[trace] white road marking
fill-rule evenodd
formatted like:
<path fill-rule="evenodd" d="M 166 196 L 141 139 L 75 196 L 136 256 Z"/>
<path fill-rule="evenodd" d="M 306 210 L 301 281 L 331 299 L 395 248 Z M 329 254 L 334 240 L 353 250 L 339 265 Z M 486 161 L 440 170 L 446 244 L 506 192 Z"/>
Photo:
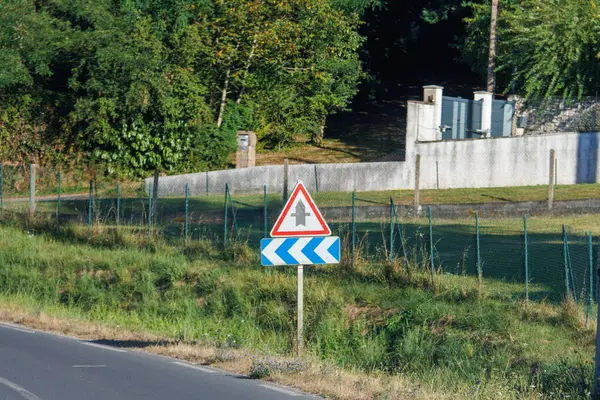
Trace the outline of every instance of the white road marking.
<path fill-rule="evenodd" d="M 72 368 L 103 368 L 107 367 L 107 365 L 73 365 Z"/>
<path fill-rule="evenodd" d="M 24 398 L 28 400 L 41 400 L 40 398 L 18 385 L 8 380 L 1 377 L 0 378 L 0 384 L 1 384 L 11 389 L 20 395 Z"/>
<path fill-rule="evenodd" d="M 204 372 L 211 373 L 215 373 L 217 372 L 208 368 L 203 367 L 190 364 L 176 361 L 171 363 L 185 367 L 198 370 Z"/>
<path fill-rule="evenodd" d="M 301 396 L 303 395 L 293 391 L 278 387 L 264 384 L 262 384 L 258 385 L 267 389 L 275 391 L 286 394 L 290 396 L 297 397 Z"/>
<path fill-rule="evenodd" d="M 16 326 L 12 324 L 2 323 L 0 326 L 3 327 L 14 330 L 27 333 L 32 333 L 32 334 L 36 333 L 34 330 L 23 328 Z"/>
<path fill-rule="evenodd" d="M 112 351 L 119 352 L 126 352 L 126 350 L 116 348 L 108 346 L 98 344 L 84 341 L 85 342 L 80 342 L 85 345 Z"/>

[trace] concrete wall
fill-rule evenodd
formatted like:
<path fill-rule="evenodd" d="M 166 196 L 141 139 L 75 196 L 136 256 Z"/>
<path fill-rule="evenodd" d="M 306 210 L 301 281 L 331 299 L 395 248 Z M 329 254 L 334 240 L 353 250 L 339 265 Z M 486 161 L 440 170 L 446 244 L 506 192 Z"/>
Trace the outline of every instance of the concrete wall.
<path fill-rule="evenodd" d="M 600 172 L 598 161 L 598 146 L 600 137 L 600 133 L 565 133 L 552 135 L 511 137 L 417 143 L 413 154 L 420 153 L 422 158 L 421 165 L 421 189 L 435 189 L 439 180 L 439 189 L 540 185 L 549 184 L 549 166 L 550 150 L 555 148 L 557 163 L 557 184 L 596 183 Z"/>
<path fill-rule="evenodd" d="M 312 192 L 320 191 L 325 192 L 343 192 L 406 189 L 412 173 L 405 162 L 384 162 L 380 163 L 332 164 L 305 164 L 289 166 L 289 181 L 290 191 L 298 180 L 302 180 Z M 265 166 L 259 167 L 218 171 L 163 177 L 159 178 L 159 196 L 183 196 L 185 192 L 185 184 L 189 185 L 190 196 L 198 196 L 210 194 L 223 194 L 227 183 L 232 193 L 262 193 L 265 184 L 269 193 L 281 193 L 283 189 L 283 166 Z M 145 181 L 147 192 L 152 182 L 152 178 Z"/>

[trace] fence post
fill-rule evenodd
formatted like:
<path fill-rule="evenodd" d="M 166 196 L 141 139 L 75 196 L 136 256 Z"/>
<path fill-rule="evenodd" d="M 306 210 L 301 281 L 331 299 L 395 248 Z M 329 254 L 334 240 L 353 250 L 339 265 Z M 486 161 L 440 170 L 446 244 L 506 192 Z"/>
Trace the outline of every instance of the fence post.
<path fill-rule="evenodd" d="M 314 167 L 315 183 L 316 194 L 317 193 L 319 193 L 318 178 L 317 170 L 317 166 L 315 163 Z"/>
<path fill-rule="evenodd" d="M 595 346 L 596 344 L 595 354 L 594 379 L 593 398 L 597 399 L 600 398 L 600 334 L 596 333 L 596 337 Z M 597 300 L 597 315 L 596 324 L 597 332 L 600 332 L 600 289 L 597 287 L 596 294 L 599 298 Z M 597 285 L 600 280 L 600 268 L 598 268 L 596 272 L 597 274 L 596 279 Z M 600 245 L 598 252 L 600 257 Z"/>
<path fill-rule="evenodd" d="M 431 207 L 428 207 L 429 230 L 430 251 L 431 265 L 432 281 L 432 285 L 434 284 L 435 274 L 434 254 L 433 241 L 433 235 L 432 220 Z"/>
<path fill-rule="evenodd" d="M 528 260 L 529 256 L 528 251 L 528 236 L 527 217 L 525 214 L 523 218 L 524 224 L 524 255 L 525 277 L 525 284 L 526 304 L 529 300 L 529 277 Z"/>
<path fill-rule="evenodd" d="M 440 189 L 439 184 L 439 163 L 436 159 L 436 187 L 438 191 Z"/>
<path fill-rule="evenodd" d="M 289 163 L 287 157 L 285 160 L 284 158 L 283 178 L 283 201 L 284 205 L 287 202 L 288 198 L 288 181 Z"/>
<path fill-rule="evenodd" d="M 152 214 L 153 208 L 152 200 L 153 196 L 154 189 L 153 186 L 149 192 L 148 199 L 148 244 L 149 246 L 151 242 L 152 224 L 153 212 Z"/>
<path fill-rule="evenodd" d="M 88 213 L 88 241 L 91 237 L 91 231 L 92 215 L 93 195 L 93 182 L 91 179 L 89 182 L 89 192 Z"/>
<path fill-rule="evenodd" d="M 351 265 L 354 266 L 355 250 L 355 204 L 356 194 L 354 190 L 352 193 L 352 209 L 351 213 L 352 223 L 351 221 L 352 226 L 351 231 L 352 229 L 351 248 Z"/>
<path fill-rule="evenodd" d="M 553 206 L 554 195 L 555 173 L 555 151 L 553 148 L 552 150 L 550 150 L 549 177 L 549 181 L 548 204 L 548 210 L 551 210 Z"/>
<path fill-rule="evenodd" d="M 57 227 L 60 227 L 61 203 L 61 194 L 62 186 L 61 177 L 61 173 L 60 169 L 57 173 Z"/>
<path fill-rule="evenodd" d="M 189 223 L 189 184 L 186 183 L 185 190 L 185 214 L 184 233 L 184 237 L 186 242 L 188 241 Z"/>
<path fill-rule="evenodd" d="M 593 263 L 594 265 L 593 258 L 593 237 L 592 232 L 589 232 L 589 239 L 588 243 L 589 251 L 589 275 L 590 273 L 589 280 L 589 300 L 588 319 L 591 320 L 593 312 Z"/>
<path fill-rule="evenodd" d="M 479 221 L 478 212 L 475 213 L 476 231 L 476 240 L 477 262 L 477 270 L 479 286 L 479 294 L 481 297 L 482 291 L 482 283 L 483 285 L 482 278 L 483 280 L 482 271 L 481 257 L 480 248 L 480 238 Z"/>
<path fill-rule="evenodd" d="M 410 274 L 409 262 L 408 258 L 408 254 L 406 250 L 406 246 L 402 230 L 402 226 L 401 225 L 398 221 L 398 216 L 396 212 L 395 215 L 395 223 L 398 230 L 399 238 L 401 244 L 402 250 L 405 260 L 406 270 L 407 274 Z"/>
<path fill-rule="evenodd" d="M 120 223 L 120 219 L 121 211 L 120 213 L 121 199 L 121 195 L 120 182 L 117 182 L 117 200 L 116 219 L 116 225 L 118 226 Z"/>
<path fill-rule="evenodd" d="M 158 201 L 159 179 L 159 171 L 157 168 L 154 172 L 153 182 L 152 199 L 152 212 L 151 214 L 153 218 L 156 218 L 157 213 Z"/>
<path fill-rule="evenodd" d="M 30 183 L 29 206 L 29 212 L 32 216 L 35 212 L 36 203 L 35 205 L 36 198 L 35 200 L 36 186 L 36 164 L 30 164 Z"/>
<path fill-rule="evenodd" d="M 229 190 L 228 183 L 226 183 L 225 190 L 224 211 L 224 239 L 223 244 L 224 242 L 224 247 L 226 247 L 227 239 L 227 232 L 228 212 L 228 208 Z"/>
<path fill-rule="evenodd" d="M 394 205 L 393 200 L 390 196 L 390 208 L 389 212 L 390 220 L 390 228 L 389 232 L 390 238 L 390 242 L 389 259 L 390 263 L 393 262 L 394 254 L 394 243 L 393 230 L 393 226 L 394 218 L 393 220 L 394 212 Z"/>
<path fill-rule="evenodd" d="M 4 177 L 3 169 L 3 165 L 0 161 L 0 217 L 3 217 L 4 206 L 3 191 L 3 175 Z"/>
<path fill-rule="evenodd" d="M 416 155 L 415 168 L 415 179 L 414 202 L 414 210 L 415 214 L 418 214 L 419 210 L 420 198 L 420 175 L 421 155 L 419 154 Z"/>
<path fill-rule="evenodd" d="M 229 204 L 231 208 L 231 212 L 232 216 L 233 226 L 236 237 L 237 239 L 239 232 L 238 225 L 236 216 L 236 212 L 234 204 L 234 201 L 231 195 L 231 193 L 229 193 Z"/>
<path fill-rule="evenodd" d="M 264 233 L 263 237 L 267 239 L 268 231 L 268 223 L 267 202 L 267 187 L 265 184 L 263 187 L 263 215 L 264 229 Z"/>
<path fill-rule="evenodd" d="M 206 196 L 209 196 L 209 174 L 207 170 L 205 177 L 206 176 L 205 180 L 206 192 Z"/>
<path fill-rule="evenodd" d="M 564 267 L 565 277 L 565 288 L 566 298 L 570 297 L 569 278 L 568 252 L 567 241 L 567 235 L 564 223 L 562 226 L 563 246 Z"/>

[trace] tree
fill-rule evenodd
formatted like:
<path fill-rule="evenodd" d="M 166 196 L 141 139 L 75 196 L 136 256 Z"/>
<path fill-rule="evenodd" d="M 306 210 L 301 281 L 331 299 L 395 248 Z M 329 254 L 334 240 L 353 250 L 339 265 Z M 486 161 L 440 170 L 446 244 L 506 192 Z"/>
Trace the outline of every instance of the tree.
<path fill-rule="evenodd" d="M 107 173 L 134 175 L 144 175 L 153 170 L 178 171 L 224 167 L 235 144 L 235 131 L 239 129 L 257 130 L 263 143 L 278 147 L 291 143 L 295 134 L 309 134 L 315 142 L 320 142 L 327 116 L 346 107 L 363 75 L 357 52 L 363 41 L 358 32 L 364 8 L 377 4 L 377 0 L 99 0 L 92 2 L 69 0 L 8 0 L 0 4 L 0 128 L 3 144 L 20 137 L 19 159 L 32 158 L 49 160 L 50 152 L 55 159 L 78 157 L 85 159 Z M 0 143 L 3 159 L 16 153 Z"/>
<path fill-rule="evenodd" d="M 488 62 L 487 81 L 487 91 L 490 93 L 494 93 L 496 88 L 496 48 L 497 38 L 496 29 L 497 25 L 498 5 L 498 0 L 492 0 L 491 10 L 490 25 L 489 52 Z"/>
<path fill-rule="evenodd" d="M 16 0 L 0 3 L 0 160 L 26 162 L 37 162 L 60 147 L 67 147 L 69 140 L 68 134 L 58 138 L 54 129 L 59 126 L 65 109 L 56 104 L 65 104 L 69 101 L 54 89 L 67 84 L 62 70 L 53 68 L 62 59 L 68 60 L 68 49 L 72 34 L 69 25 L 55 19 L 47 13 L 38 13 L 31 0 Z"/>
<path fill-rule="evenodd" d="M 500 0 L 502 11 L 498 20 L 498 63 L 497 70 L 503 91 L 514 91 L 533 98 L 545 98 L 557 95 L 567 98 L 577 97 L 597 91 L 600 81 L 600 70 L 598 60 L 598 44 L 600 40 L 600 13 L 598 0 L 526 0 L 518 1 Z M 467 3 L 473 12 L 473 16 L 465 20 L 467 27 L 467 34 L 461 46 L 465 61 L 469 62 L 476 70 L 482 71 L 487 54 L 483 51 L 481 44 L 489 34 L 489 1 Z"/>

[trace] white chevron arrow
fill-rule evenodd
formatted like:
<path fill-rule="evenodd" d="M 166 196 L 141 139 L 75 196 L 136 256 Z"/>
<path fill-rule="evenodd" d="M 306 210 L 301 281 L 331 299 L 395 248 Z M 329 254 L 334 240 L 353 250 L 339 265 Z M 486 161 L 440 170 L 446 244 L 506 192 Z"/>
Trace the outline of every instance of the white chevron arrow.
<path fill-rule="evenodd" d="M 275 252 L 283 242 L 284 239 L 274 239 L 263 249 L 262 254 L 266 258 L 274 265 L 284 265 L 286 264 L 283 259 L 280 258 Z"/>
<path fill-rule="evenodd" d="M 315 248 L 314 252 L 326 263 L 335 263 L 339 262 L 328 252 L 329 247 L 339 238 L 335 237 L 327 237 Z"/>
<path fill-rule="evenodd" d="M 298 261 L 298 264 L 312 264 L 309 258 L 302 252 L 304 248 L 312 238 L 310 237 L 305 237 L 303 238 L 299 238 L 295 244 L 287 251 L 294 259 Z"/>

